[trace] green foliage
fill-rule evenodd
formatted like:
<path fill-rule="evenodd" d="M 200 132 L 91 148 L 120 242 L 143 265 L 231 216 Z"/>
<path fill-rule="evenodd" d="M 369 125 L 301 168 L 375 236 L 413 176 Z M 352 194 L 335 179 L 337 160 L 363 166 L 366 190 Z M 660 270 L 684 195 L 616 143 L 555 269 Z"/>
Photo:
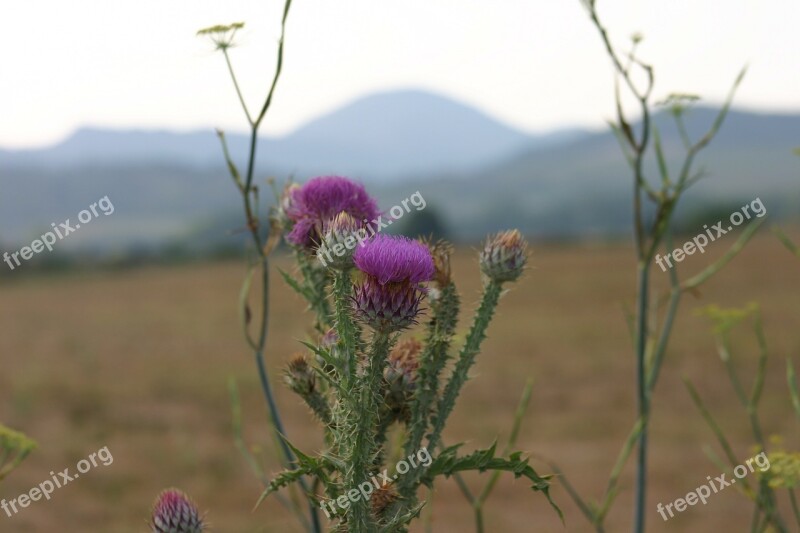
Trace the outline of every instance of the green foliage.
<path fill-rule="evenodd" d="M 316 401 L 330 418 L 324 421 L 326 447 L 313 458 L 297 449 L 284 439 L 296 459 L 295 468 L 285 470 L 267 484 L 259 503 L 267 496 L 310 477 L 318 489 L 308 495 L 312 501 L 346 495 L 386 468 L 394 468 L 387 458 L 394 457 L 386 436 L 390 422 L 398 423 L 404 436 L 403 451 L 407 457 L 422 449 L 425 438 L 432 461 L 429 467 L 413 468 L 380 489 L 395 494 L 390 505 L 375 508 L 368 497 L 355 499 L 342 513 L 335 514 L 331 530 L 364 533 L 379 531 L 405 531 L 426 503 L 417 501 L 418 487 L 432 487 L 437 478 L 459 477 L 465 471 L 494 472 L 479 499 L 472 503 L 479 531 L 483 531 L 482 504 L 488 497 L 501 471 L 529 479 L 534 490 L 542 492 L 560 516 L 561 512 L 550 497 L 550 476 L 539 475 L 519 452 L 511 453 L 531 391 L 530 385 L 526 388 L 521 405 L 517 411 L 508 446 L 501 457 L 497 455 L 495 446 L 461 457 L 456 453 L 460 445 L 450 447 L 437 454 L 442 433 L 479 352 L 503 290 L 504 281 L 487 277 L 481 301 L 452 371 L 445 372 L 458 322 L 460 299 L 449 269 L 450 246 L 441 242 L 428 245 L 435 259 L 437 274 L 429 290 L 430 315 L 424 342 L 407 356 L 415 359 L 415 393 L 408 397 L 407 418 L 391 419 L 385 415 L 389 411 L 386 379 L 384 373 L 391 350 L 399 335 L 374 330 L 368 342 L 362 340 L 365 324 L 353 317 L 353 277 L 350 266 L 331 271 L 326 276 L 319 275 L 319 269 L 299 268 L 299 279 L 282 272 L 285 281 L 306 300 L 317 294 L 332 306 L 328 320 L 334 327 L 316 342 L 301 342 L 314 355 L 306 359 L 326 387 L 309 387 L 310 379 L 298 360 L 294 358 L 286 373 L 294 373 L 288 383 L 310 405 L 309 388 L 320 394 Z M 492 239 L 493 246 L 514 245 L 524 252 L 524 244 L 514 232 Z"/>
<path fill-rule="evenodd" d="M 7 477 L 14 469 L 20 465 L 31 452 L 35 450 L 37 446 L 35 442 L 23 434 L 0 424 L 0 481 Z"/>
<path fill-rule="evenodd" d="M 496 442 L 490 448 L 483 450 L 478 450 L 468 455 L 459 457 L 456 453 L 462 444 L 451 446 L 445 449 L 435 458 L 422 477 L 421 482 L 425 485 L 431 487 L 436 477 L 441 476 L 449 477 L 461 472 L 472 471 L 485 472 L 491 470 L 511 472 L 515 478 L 525 477 L 532 482 L 531 488 L 535 491 L 542 491 L 553 508 L 563 520 L 563 515 L 560 509 L 552 500 L 549 493 L 550 481 L 551 476 L 540 476 L 529 464 L 528 459 L 522 459 L 522 452 L 514 452 L 507 458 L 496 457 Z"/>
<path fill-rule="evenodd" d="M 775 531 L 786 532 L 790 531 L 778 507 L 777 489 L 787 489 L 795 514 L 796 523 L 800 527 L 800 516 L 793 491 L 800 483 L 800 454 L 777 449 L 769 450 L 769 445 L 763 434 L 759 411 L 767 365 L 768 349 L 758 306 L 752 303 L 743 308 L 721 308 L 713 305 L 702 309 L 700 313 L 711 318 L 717 338 L 719 355 L 725 367 L 733 389 L 749 421 L 757 452 L 766 454 L 769 461 L 769 469 L 758 473 L 760 483 L 752 489 L 745 479 L 741 480 L 745 495 L 752 500 L 754 507 L 753 531 L 764 531 L 771 526 Z M 735 327 L 750 322 L 759 345 L 758 363 L 750 393 L 745 392 L 735 360 L 731 352 L 730 334 Z M 715 419 L 695 388 L 686 379 L 686 385 L 694 403 L 714 434 L 727 459 L 729 470 L 743 463 L 736 454 L 720 423 Z M 787 377 L 789 392 L 793 407 L 800 418 L 800 401 L 791 360 L 787 360 Z M 774 443 L 783 440 L 776 435 L 769 439 Z"/>

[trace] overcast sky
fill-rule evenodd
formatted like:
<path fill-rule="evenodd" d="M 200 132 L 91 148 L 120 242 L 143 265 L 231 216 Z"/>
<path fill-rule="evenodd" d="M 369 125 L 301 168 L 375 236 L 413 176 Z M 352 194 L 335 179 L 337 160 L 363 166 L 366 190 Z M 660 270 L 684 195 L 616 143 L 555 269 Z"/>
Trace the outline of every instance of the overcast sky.
<path fill-rule="evenodd" d="M 595 126 L 612 115 L 612 76 L 602 45 L 578 0 L 294 0 L 287 31 L 286 68 L 264 132 L 285 133 L 320 114 L 370 92 L 398 88 L 421 88 L 451 96 L 528 132 L 575 125 Z M 0 7 L 0 147 L 21 147 L 55 142 L 79 126 L 166 128 L 183 130 L 219 126 L 232 131 L 246 128 L 222 60 L 208 41 L 195 37 L 196 30 L 211 24 L 246 21 L 232 56 L 247 98 L 255 108 L 264 94 L 274 63 L 282 0 L 47 0 L 23 1 L 1 0 Z M 674 91 L 697 93 L 712 102 L 719 102 L 744 63 L 751 65 L 737 103 L 752 109 L 800 111 L 800 1 L 794 0 L 598 0 L 598 9 L 618 44 L 625 47 L 632 32 L 644 33 L 641 55 L 657 67 L 657 98 Z"/>

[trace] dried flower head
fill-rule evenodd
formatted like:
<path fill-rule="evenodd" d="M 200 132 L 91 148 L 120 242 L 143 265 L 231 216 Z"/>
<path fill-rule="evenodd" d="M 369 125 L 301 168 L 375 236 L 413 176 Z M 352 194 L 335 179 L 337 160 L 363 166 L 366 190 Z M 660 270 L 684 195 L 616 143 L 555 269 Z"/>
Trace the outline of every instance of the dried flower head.
<path fill-rule="evenodd" d="M 392 351 L 389 356 L 386 368 L 384 370 L 384 379 L 386 383 L 386 403 L 396 418 L 407 423 L 410 417 L 410 403 L 417 386 L 417 374 L 419 365 L 418 356 L 422 347 L 421 343 L 414 338 L 402 340 Z"/>
<path fill-rule="evenodd" d="M 426 292 L 419 283 L 432 280 L 434 273 L 433 260 L 428 249 L 422 244 L 404 237 L 391 236 L 378 234 L 356 250 L 353 259 L 356 267 L 365 274 L 363 281 L 355 289 L 354 304 L 356 316 L 376 330 L 388 333 L 404 329 L 415 323 L 419 310 L 419 305 Z"/>
<path fill-rule="evenodd" d="M 313 250 L 320 244 L 324 224 L 340 213 L 345 212 L 357 221 L 372 220 L 380 214 L 375 201 L 366 191 L 363 186 L 343 177 L 329 176 L 313 178 L 298 188 L 291 189 L 286 200 L 285 216 L 291 221 L 292 227 L 286 237 L 289 243 L 308 250 Z"/>
<path fill-rule="evenodd" d="M 483 273 L 492 280 L 499 283 L 517 280 L 523 271 L 527 261 L 527 242 L 517 229 L 501 232 L 487 239 L 485 246 L 480 255 L 480 266 Z"/>
<path fill-rule="evenodd" d="M 449 285 L 451 281 L 451 268 L 450 261 L 453 251 L 453 245 L 444 240 L 432 241 L 427 238 L 424 242 L 428 247 L 433 258 L 435 270 L 434 279 L 439 288 Z"/>
<path fill-rule="evenodd" d="M 152 511 L 151 525 L 153 533 L 201 533 L 205 528 L 202 518 L 196 506 L 182 491 L 175 489 L 170 489 L 162 492 L 157 498 Z"/>
<path fill-rule="evenodd" d="M 314 371 L 305 355 L 301 353 L 296 353 L 290 360 L 284 374 L 284 380 L 291 390 L 299 395 L 304 397 L 309 395 L 314 392 L 316 383 L 316 377 Z"/>
<path fill-rule="evenodd" d="M 398 500 L 399 495 L 394 487 L 394 484 L 386 484 L 377 489 L 371 496 L 371 504 L 373 513 L 377 516 L 381 516 L 386 509 L 393 503 Z"/>

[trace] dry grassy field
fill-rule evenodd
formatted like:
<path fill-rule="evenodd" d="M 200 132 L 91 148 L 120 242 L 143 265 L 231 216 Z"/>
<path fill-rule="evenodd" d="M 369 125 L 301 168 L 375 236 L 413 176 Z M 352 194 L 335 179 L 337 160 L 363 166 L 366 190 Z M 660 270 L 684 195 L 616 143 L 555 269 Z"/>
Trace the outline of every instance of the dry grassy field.
<path fill-rule="evenodd" d="M 238 379 L 245 421 L 245 435 L 271 473 L 278 469 L 253 362 L 239 331 L 236 304 L 244 267 L 231 262 L 48 277 L 7 278 L 0 288 L 2 331 L 0 338 L 0 420 L 34 437 L 41 447 L 0 486 L 0 498 L 12 498 L 106 445 L 115 462 L 95 469 L 10 519 L 0 513 L 0 532 L 143 532 L 153 498 L 163 487 L 178 486 L 193 496 L 217 532 L 296 532 L 292 519 L 275 498 L 250 512 L 261 488 L 234 446 L 227 383 L 230 377 Z M 632 301 L 634 285 L 632 250 L 624 245 L 535 246 L 531 269 L 502 299 L 496 321 L 446 434 L 446 443 L 466 439 L 468 448 L 486 447 L 497 437 L 504 444 L 518 399 L 528 377 L 535 378 L 534 391 L 517 447 L 556 460 L 579 490 L 591 499 L 601 497 L 608 474 L 634 418 L 634 358 L 622 309 Z M 730 435 L 741 458 L 748 458 L 752 442 L 745 419 L 718 358 L 708 320 L 694 313 L 708 303 L 740 307 L 751 301 L 761 302 L 771 354 L 763 403 L 765 432 L 784 435 L 788 448 L 800 446 L 798 424 L 790 410 L 784 359 L 790 356 L 800 367 L 800 263 L 766 232 L 698 294 L 685 298 L 654 401 L 648 523 L 652 532 L 744 531 L 752 513 L 745 499 L 732 487 L 664 524 L 654 506 L 681 497 L 719 471 L 702 450 L 715 440 L 693 405 L 680 377 L 689 376 Z M 292 441 L 310 451 L 321 445 L 317 427 L 297 398 L 279 384 L 276 373 L 309 332 L 310 314 L 275 274 L 273 278 L 271 324 L 268 357 Z M 485 512 L 490 532 L 578 532 L 591 530 L 559 485 L 552 493 L 565 512 L 567 525 L 562 527 L 542 497 L 508 476 L 503 478 Z M 451 479 L 436 486 L 432 530 L 443 533 L 473 531 L 471 511 Z M 473 249 L 461 249 L 454 266 L 464 306 L 460 331 L 466 330 L 481 286 Z M 626 531 L 631 518 L 631 464 L 623 473 L 623 491 L 607 527 L 610 532 Z M 756 354 L 754 338 L 742 330 L 735 343 L 749 385 Z M 695 273 L 727 248 L 721 241 L 703 256 L 691 256 L 680 265 L 683 272 Z M 466 479 L 476 487 L 484 481 L 477 476 Z M 666 275 L 656 268 L 652 275 L 666 282 Z M 289 260 L 278 258 L 277 265 L 289 268 Z"/>

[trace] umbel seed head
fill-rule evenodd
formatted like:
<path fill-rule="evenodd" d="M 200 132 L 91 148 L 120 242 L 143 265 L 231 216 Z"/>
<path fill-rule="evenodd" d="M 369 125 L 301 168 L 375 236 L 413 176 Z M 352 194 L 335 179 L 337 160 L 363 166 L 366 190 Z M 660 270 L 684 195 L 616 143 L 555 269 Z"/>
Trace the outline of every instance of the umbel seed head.
<path fill-rule="evenodd" d="M 480 269 L 489 278 L 499 283 L 517 280 L 523 271 L 527 261 L 527 242 L 517 229 L 501 232 L 487 239 L 485 246 L 480 255 Z"/>
<path fill-rule="evenodd" d="M 196 506 L 182 491 L 175 489 L 169 489 L 162 492 L 158 497 L 153 507 L 151 525 L 153 533 L 201 533 L 205 528 L 202 518 Z"/>

